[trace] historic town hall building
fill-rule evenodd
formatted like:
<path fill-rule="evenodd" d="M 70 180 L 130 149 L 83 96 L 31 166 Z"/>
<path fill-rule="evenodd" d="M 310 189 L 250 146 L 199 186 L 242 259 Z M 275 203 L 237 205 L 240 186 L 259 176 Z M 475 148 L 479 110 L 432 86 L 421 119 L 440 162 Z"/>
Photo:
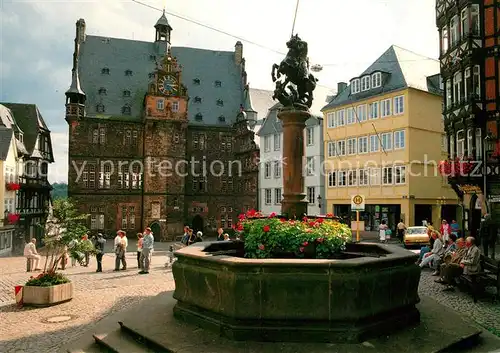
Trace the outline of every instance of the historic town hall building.
<path fill-rule="evenodd" d="M 124 229 L 131 235 L 147 226 L 151 227 L 157 239 L 172 239 L 181 235 L 185 223 L 210 235 L 219 226 L 229 228 L 236 222 L 238 213 L 257 206 L 257 186 L 259 150 L 255 143 L 252 128 L 255 123 L 256 113 L 252 108 L 247 84 L 242 44 L 237 41 L 234 52 L 225 52 L 183 47 L 171 47 L 171 28 L 164 13 L 154 26 L 156 33 L 154 42 L 148 42 L 86 35 L 86 23 L 82 18 L 77 22 L 71 87 L 66 93 L 66 117 L 69 127 L 69 194 L 85 212 L 91 214 L 89 226 L 93 232 L 99 231 L 111 235 L 118 229 Z"/>

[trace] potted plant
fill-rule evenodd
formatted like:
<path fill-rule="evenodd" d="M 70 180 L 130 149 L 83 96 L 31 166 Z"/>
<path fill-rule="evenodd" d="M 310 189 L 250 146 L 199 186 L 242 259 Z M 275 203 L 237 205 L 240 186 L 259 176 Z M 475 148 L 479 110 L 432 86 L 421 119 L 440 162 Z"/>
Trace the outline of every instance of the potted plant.
<path fill-rule="evenodd" d="M 245 257 L 252 258 L 317 258 L 322 259 L 338 257 L 345 248 L 346 243 L 352 241 L 352 233 L 348 226 L 340 222 L 332 216 L 311 218 L 305 217 L 301 220 L 289 220 L 277 217 L 274 213 L 264 218 L 260 212 L 251 210 L 244 214 L 239 215 L 239 223 L 235 226 L 235 230 L 241 233 L 240 238 L 244 240 Z"/>
<path fill-rule="evenodd" d="M 26 283 L 23 289 L 23 303 L 29 305 L 46 306 L 61 303 L 72 299 L 74 290 L 73 282 L 63 274 L 57 272 L 59 264 L 67 260 L 68 244 L 73 243 L 71 251 L 77 253 L 84 253 L 91 250 L 86 242 L 73 241 L 81 239 L 83 235 L 87 233 L 87 229 L 83 223 L 88 216 L 78 212 L 71 200 L 67 199 L 61 199 L 53 201 L 55 202 L 49 211 L 49 215 L 44 226 L 45 232 L 44 243 L 45 257 L 45 262 L 43 272 L 35 277 L 32 276 Z"/>

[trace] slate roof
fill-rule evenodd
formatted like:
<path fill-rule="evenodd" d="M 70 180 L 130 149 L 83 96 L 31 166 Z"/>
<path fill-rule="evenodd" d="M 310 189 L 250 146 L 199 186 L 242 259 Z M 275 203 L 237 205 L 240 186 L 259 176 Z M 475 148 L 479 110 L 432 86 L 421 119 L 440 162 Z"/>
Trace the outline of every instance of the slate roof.
<path fill-rule="evenodd" d="M 9 150 L 10 148 L 13 135 L 13 131 L 11 128 L 1 127 L 0 128 L 0 160 L 5 161 L 8 155 Z"/>
<path fill-rule="evenodd" d="M 10 103 L 0 103 L 9 109 L 14 117 L 15 121 L 24 134 L 24 146 L 29 154 L 33 153 L 40 130 L 50 133 L 50 131 L 45 123 L 43 118 L 36 105 L 34 104 Z"/>
<path fill-rule="evenodd" d="M 321 111 L 379 95 L 407 88 L 411 88 L 435 94 L 442 94 L 439 83 L 440 79 L 439 73 L 440 69 L 439 61 L 420 55 L 408 50 L 393 45 L 385 52 L 359 76 L 359 77 L 379 71 L 388 74 L 385 79 L 383 78 L 381 87 L 362 92 L 352 95 L 350 87 L 341 92 L 328 104 Z"/>
<path fill-rule="evenodd" d="M 90 116 L 117 120 L 140 121 L 143 110 L 143 101 L 151 79 L 148 75 L 156 69 L 155 59 L 159 61 L 165 52 L 165 44 L 88 35 L 80 47 L 79 74 L 81 86 L 87 97 L 86 104 L 86 114 Z M 234 52 L 209 50 L 184 47 L 172 47 L 172 53 L 182 67 L 182 82 L 186 87 L 190 99 L 188 105 L 188 119 L 192 125 L 229 125 L 234 122 L 243 102 L 243 89 L 241 69 L 234 60 Z M 122 115 L 122 109 L 127 103 L 131 109 L 131 115 Z M 105 106 L 105 113 L 97 113 L 96 108 L 100 102 Z M 204 119 L 200 122 L 194 119 L 199 112 Z M 106 95 L 99 95 L 100 88 L 106 89 Z M 123 97 L 124 90 L 130 91 L 130 97 Z M 103 67 L 109 69 L 109 74 L 102 74 Z M 216 81 L 221 81 L 221 87 L 214 86 Z M 201 97 L 201 102 L 196 103 L 194 97 Z M 219 116 L 225 116 L 225 122 L 220 122 Z M 132 71 L 131 77 L 124 74 L 128 70 Z M 222 100 L 223 106 L 217 104 L 217 100 Z M 199 79 L 199 84 L 195 83 L 195 79 Z"/>

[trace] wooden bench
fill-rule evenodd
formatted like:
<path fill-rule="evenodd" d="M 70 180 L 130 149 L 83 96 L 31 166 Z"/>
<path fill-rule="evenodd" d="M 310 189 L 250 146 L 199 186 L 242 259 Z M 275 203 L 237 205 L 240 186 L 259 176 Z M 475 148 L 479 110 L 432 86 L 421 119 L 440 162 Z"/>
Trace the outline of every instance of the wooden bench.
<path fill-rule="evenodd" d="M 494 260 L 481 255 L 480 262 L 482 272 L 472 275 L 463 275 L 459 277 L 460 282 L 466 285 L 471 289 L 474 302 L 476 303 L 478 295 L 482 293 L 487 286 L 492 286 L 496 288 L 496 300 L 500 300 L 500 266 L 499 261 Z"/>

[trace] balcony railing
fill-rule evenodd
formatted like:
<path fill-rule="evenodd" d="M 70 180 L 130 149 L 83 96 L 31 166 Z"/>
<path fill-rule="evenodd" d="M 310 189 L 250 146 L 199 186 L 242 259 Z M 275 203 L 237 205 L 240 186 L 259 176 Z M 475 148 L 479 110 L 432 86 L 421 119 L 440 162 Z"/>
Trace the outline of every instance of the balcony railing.
<path fill-rule="evenodd" d="M 19 181 L 21 185 L 33 186 L 37 186 L 46 187 L 51 185 L 48 181 L 46 177 L 37 177 L 19 176 Z"/>

